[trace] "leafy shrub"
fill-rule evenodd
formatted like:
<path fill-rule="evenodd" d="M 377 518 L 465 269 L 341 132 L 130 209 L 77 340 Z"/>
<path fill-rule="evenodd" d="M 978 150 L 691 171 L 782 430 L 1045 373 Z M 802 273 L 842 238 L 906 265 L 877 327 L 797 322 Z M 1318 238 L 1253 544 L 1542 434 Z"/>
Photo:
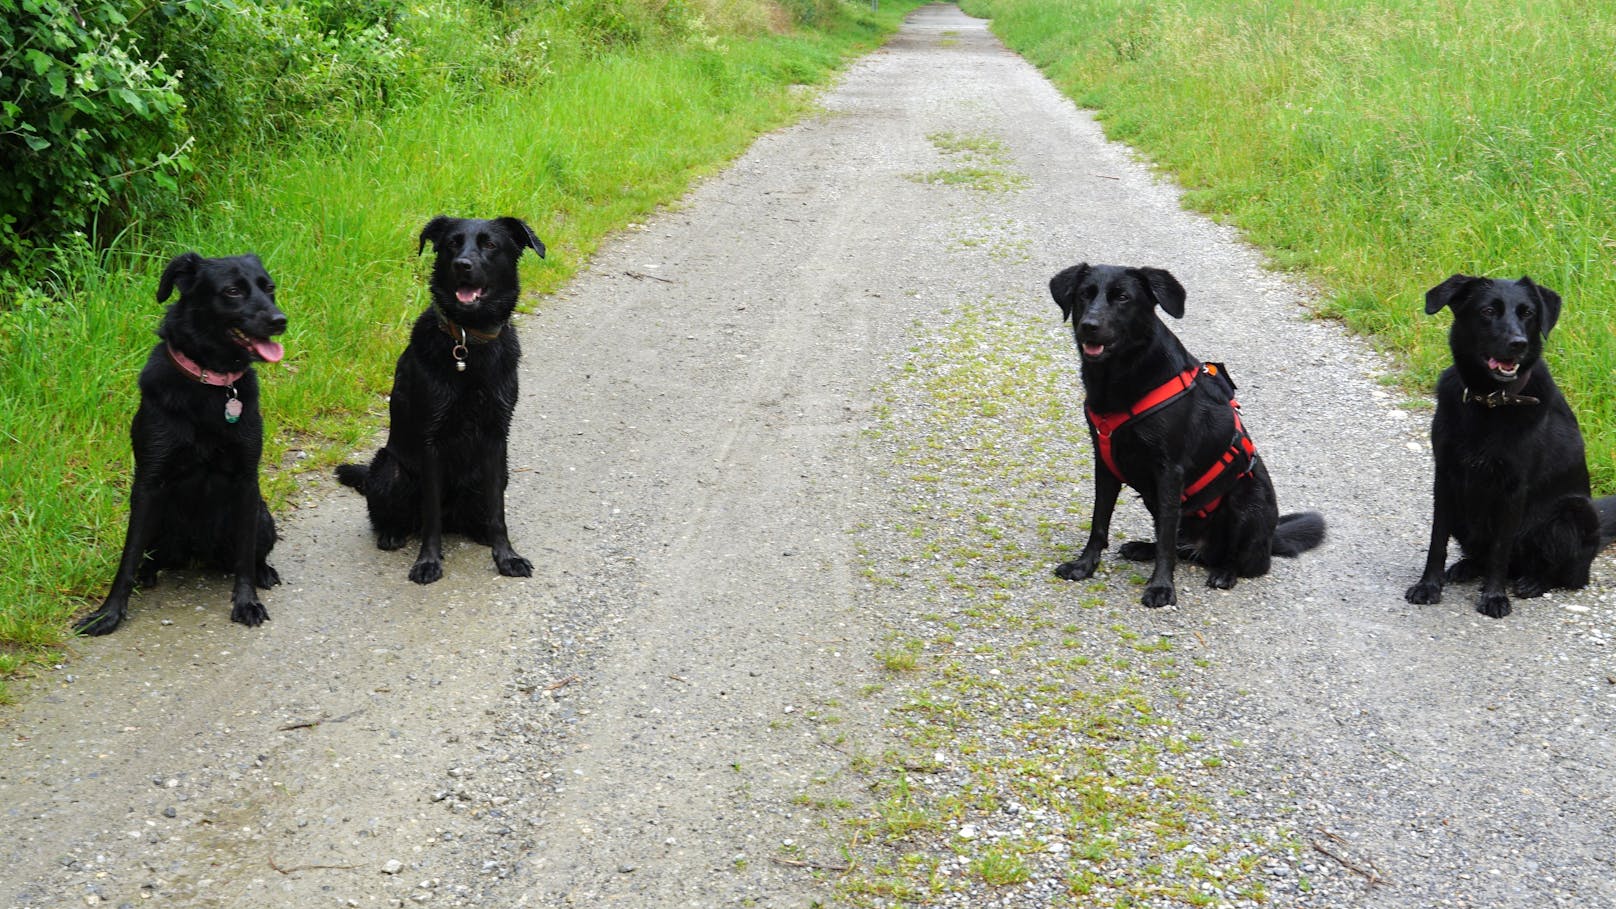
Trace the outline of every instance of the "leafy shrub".
<path fill-rule="evenodd" d="M 143 55 L 122 3 L 50 0 L 0 0 L 0 158 L 7 162 L 7 179 L 0 181 L 0 264 L 36 258 L 29 253 L 52 244 L 57 236 L 88 225 L 101 213 L 103 222 L 126 220 L 134 198 L 176 187 L 175 176 L 189 166 L 183 102 L 177 77 L 160 56 Z"/>

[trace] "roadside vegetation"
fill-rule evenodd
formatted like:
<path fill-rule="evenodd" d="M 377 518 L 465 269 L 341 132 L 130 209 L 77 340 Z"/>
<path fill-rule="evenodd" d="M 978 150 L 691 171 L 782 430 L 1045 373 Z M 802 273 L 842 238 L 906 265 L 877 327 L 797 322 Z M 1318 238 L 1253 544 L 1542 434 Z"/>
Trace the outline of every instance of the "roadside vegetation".
<path fill-rule="evenodd" d="M 1282 267 L 1300 269 L 1326 289 L 1325 313 L 1374 336 L 1396 366 L 1404 366 L 1411 395 L 1424 401 L 1447 357 L 1447 315 L 1424 316 L 1423 292 L 1455 272 L 1514 278 L 1524 273 L 1563 294 L 1566 308 L 1546 347 L 1547 356 L 1583 427 L 1596 493 L 1616 492 L 1616 177 L 1616 59 L 1616 7 L 1559 0 L 1372 0 L 1224 3 L 1217 0 L 962 0 L 969 14 L 991 18 L 994 33 L 1041 68 L 1079 104 L 1096 110 L 1110 137 L 1138 148 L 1188 189 L 1188 204 L 1238 225 Z"/>
<path fill-rule="evenodd" d="M 122 543 L 132 462 L 126 429 L 137 399 L 135 380 L 163 310 L 153 295 L 167 259 L 189 248 L 214 256 L 255 250 L 265 261 L 291 321 L 285 362 L 260 368 L 266 419 L 265 490 L 277 510 L 289 505 L 300 471 L 324 468 L 377 430 L 395 353 L 424 301 L 415 235 L 433 214 L 523 216 L 549 246 L 549 259 L 524 266 L 528 290 L 551 291 L 578 269 L 605 235 L 666 202 L 743 150 L 752 138 L 809 110 L 813 86 L 892 30 L 917 0 L 870 4 L 835 0 L 427 0 L 208 0 L 184 4 L 0 0 L 0 145 L 10 173 L 0 195 L 0 553 L 0 702 L 7 675 L 60 654 L 72 614 L 105 593 Z"/>

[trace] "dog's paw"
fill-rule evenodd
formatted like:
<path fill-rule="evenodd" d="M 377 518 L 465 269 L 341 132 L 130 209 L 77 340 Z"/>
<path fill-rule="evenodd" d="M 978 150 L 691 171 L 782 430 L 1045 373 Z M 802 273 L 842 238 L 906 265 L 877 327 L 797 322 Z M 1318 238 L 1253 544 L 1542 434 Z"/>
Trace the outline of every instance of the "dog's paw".
<path fill-rule="evenodd" d="M 1082 580 L 1092 576 L 1098 564 L 1098 558 L 1092 559 L 1085 557 L 1063 563 L 1054 569 L 1054 573 L 1057 577 L 1071 581 Z"/>
<path fill-rule="evenodd" d="M 1512 594 L 1518 598 L 1535 598 L 1541 596 L 1551 588 L 1551 584 L 1540 578 L 1529 576 L 1518 578 L 1512 585 Z"/>
<path fill-rule="evenodd" d="M 1152 609 L 1176 604 L 1176 590 L 1171 584 L 1162 586 L 1147 586 L 1141 599 L 1141 604 Z"/>
<path fill-rule="evenodd" d="M 376 544 L 379 549 L 385 551 L 394 551 L 402 547 L 407 539 L 406 535 L 381 534 L 377 536 Z"/>
<path fill-rule="evenodd" d="M 1482 575 L 1483 569 L 1478 561 L 1468 558 L 1461 558 L 1447 568 L 1444 576 L 1446 581 L 1450 583 L 1463 583 L 1474 580 Z"/>
<path fill-rule="evenodd" d="M 267 589 L 281 584 L 281 578 L 276 570 L 266 562 L 259 564 L 256 570 L 255 585 L 261 589 Z"/>
<path fill-rule="evenodd" d="M 1229 569 L 1208 570 L 1207 587 L 1225 590 L 1234 588 L 1238 580 L 1238 575 L 1236 571 Z"/>
<path fill-rule="evenodd" d="M 250 627 L 257 627 L 270 618 L 267 610 L 262 603 L 254 599 L 234 603 L 230 617 L 232 621 Z"/>
<path fill-rule="evenodd" d="M 138 589 L 145 590 L 158 586 L 158 569 L 153 565 L 144 563 L 135 575 L 135 585 Z"/>
<path fill-rule="evenodd" d="M 1156 558 L 1157 548 L 1155 541 L 1131 541 L 1121 544 L 1117 553 L 1124 559 L 1131 561 L 1147 562 L 1152 561 Z"/>
<path fill-rule="evenodd" d="M 1494 619 L 1506 617 L 1512 612 L 1512 606 L 1507 596 L 1500 592 L 1481 594 L 1477 601 L 1476 610 L 1483 615 Z"/>
<path fill-rule="evenodd" d="M 1423 580 L 1407 588 L 1404 599 L 1411 604 L 1422 605 L 1427 605 L 1440 603 L 1442 598 L 1443 584 L 1439 582 Z"/>
<path fill-rule="evenodd" d="M 530 561 L 512 552 L 508 557 L 501 558 L 495 557 L 495 563 L 499 574 L 509 577 L 532 577 L 532 565 Z"/>
<path fill-rule="evenodd" d="M 104 604 L 101 608 L 80 620 L 73 626 L 76 633 L 87 636 L 101 636 L 111 633 L 119 627 L 126 616 L 126 607 Z"/>
<path fill-rule="evenodd" d="M 422 585 L 433 583 L 441 579 L 443 575 L 442 563 L 438 561 L 424 560 L 415 563 L 409 573 L 409 580 Z"/>

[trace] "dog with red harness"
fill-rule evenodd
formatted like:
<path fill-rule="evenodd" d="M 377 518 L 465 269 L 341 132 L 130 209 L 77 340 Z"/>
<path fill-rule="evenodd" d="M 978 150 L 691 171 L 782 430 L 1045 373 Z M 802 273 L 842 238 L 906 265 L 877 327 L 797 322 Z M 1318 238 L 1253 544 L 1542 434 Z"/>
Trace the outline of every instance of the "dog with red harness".
<path fill-rule="evenodd" d="M 1072 326 L 1080 355 L 1086 419 L 1096 455 L 1094 512 L 1088 541 L 1078 558 L 1056 567 L 1057 576 L 1074 581 L 1092 576 L 1109 541 L 1110 521 L 1123 484 L 1138 491 L 1154 520 L 1155 542 L 1129 541 L 1119 549 L 1125 559 L 1155 562 L 1141 601 L 1147 608 L 1176 604 L 1175 571 L 1180 557 L 1206 567 L 1208 586 L 1228 590 L 1240 579 L 1267 574 L 1273 555 L 1296 556 L 1323 543 L 1325 522 L 1317 511 L 1280 515 L 1272 482 L 1242 419 L 1234 385 L 1223 365 L 1196 360 L 1157 315 L 1158 308 L 1175 318 L 1182 318 L 1187 293 L 1165 269 L 1084 264 L 1063 270 L 1050 281 L 1051 294 Z"/>

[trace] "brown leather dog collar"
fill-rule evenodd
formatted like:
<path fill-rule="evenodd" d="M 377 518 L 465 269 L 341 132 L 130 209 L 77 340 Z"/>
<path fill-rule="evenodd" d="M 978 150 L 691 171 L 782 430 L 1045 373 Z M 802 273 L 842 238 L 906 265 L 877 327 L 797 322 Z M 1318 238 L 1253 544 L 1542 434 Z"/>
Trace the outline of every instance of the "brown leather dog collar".
<path fill-rule="evenodd" d="M 455 340 L 463 344 L 468 343 L 484 344 L 496 340 L 502 332 L 504 325 L 490 332 L 463 326 L 455 323 L 439 312 L 439 325 L 441 330 Z"/>
<path fill-rule="evenodd" d="M 1509 385 L 1484 395 L 1473 392 L 1467 387 L 1463 389 L 1461 399 L 1462 403 L 1474 403 L 1490 408 L 1514 405 L 1535 405 L 1540 403 L 1540 398 L 1520 394 L 1532 376 L 1532 368 L 1528 368 L 1525 372 Z"/>

